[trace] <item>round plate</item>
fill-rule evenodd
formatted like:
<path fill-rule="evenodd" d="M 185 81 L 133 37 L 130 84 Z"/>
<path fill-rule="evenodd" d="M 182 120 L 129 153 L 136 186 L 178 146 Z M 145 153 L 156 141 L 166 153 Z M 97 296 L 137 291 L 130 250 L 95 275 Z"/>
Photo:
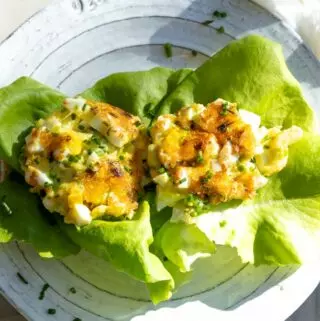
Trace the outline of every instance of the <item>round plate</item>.
<path fill-rule="evenodd" d="M 0 46 L 0 61 L 7 62 L 1 66 L 0 86 L 4 86 L 22 75 L 26 75 L 59 89 L 69 95 L 73 95 L 91 86 L 97 80 L 113 72 L 148 69 L 158 65 L 176 68 L 187 67 L 197 67 L 211 55 L 232 40 L 250 33 L 258 33 L 280 42 L 283 46 L 288 65 L 302 86 L 310 105 L 317 106 L 316 102 L 320 100 L 320 65 L 295 33 L 263 9 L 244 0 L 64 0 L 54 2 L 48 7 L 34 16 Z M 84 252 L 76 256 L 67 258 L 62 261 L 40 259 L 31 246 L 15 243 L 0 246 L 0 290 L 19 310 L 26 318 L 35 321 L 42 321 L 48 318 L 47 309 L 55 307 L 57 314 L 50 316 L 50 320 L 70 321 L 77 317 L 83 320 L 147 321 L 168 320 L 198 320 L 200 315 L 202 320 L 257 320 L 284 320 L 301 304 L 318 284 L 320 277 L 319 271 L 320 263 L 311 266 L 278 268 L 270 266 L 255 267 L 242 264 L 233 249 L 221 247 L 214 257 L 198 263 L 193 282 L 181 288 L 171 301 L 155 307 L 149 302 L 145 286 L 116 271 L 106 263 Z M 209 27 L 200 23 L 212 18 L 212 12 L 217 9 L 228 12 L 228 18 L 214 21 Z M 163 44 L 167 42 L 173 44 L 174 56 L 168 60 L 163 53 Z M 44 301 L 37 300 L 44 283 L 51 284 Z M 23 284 L 17 277 L 18 271 L 29 281 L 28 285 Z M 216 33 L 216 28 L 224 26 L 225 34 Z M 192 48 L 200 53 L 195 58 L 191 53 Z M 74 286 L 76 293 L 69 291 Z"/>

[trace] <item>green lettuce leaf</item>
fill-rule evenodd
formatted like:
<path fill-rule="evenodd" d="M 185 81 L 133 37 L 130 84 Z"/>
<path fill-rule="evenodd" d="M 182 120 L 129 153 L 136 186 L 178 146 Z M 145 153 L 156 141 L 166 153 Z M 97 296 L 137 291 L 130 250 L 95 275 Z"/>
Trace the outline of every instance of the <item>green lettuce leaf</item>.
<path fill-rule="evenodd" d="M 57 108 L 61 106 L 65 96 L 61 93 L 46 86 L 32 79 L 26 77 L 22 77 L 9 86 L 0 89 L 0 159 L 4 160 L 12 167 L 18 171 L 20 171 L 19 157 L 22 147 L 25 143 L 25 138 L 32 126 L 34 126 L 35 121 L 50 114 Z"/>
<path fill-rule="evenodd" d="M 239 103 L 240 107 L 259 114 L 263 125 L 269 127 L 281 125 L 285 128 L 295 125 L 300 126 L 305 132 L 304 139 L 289 148 L 289 162 L 284 170 L 271 178 L 267 186 L 260 191 L 254 200 L 245 202 L 236 207 L 224 208 L 218 207 L 211 212 L 197 217 L 192 225 L 207 235 L 208 240 L 224 245 L 235 247 L 243 261 L 257 264 L 300 264 L 314 259 L 320 245 L 320 137 L 317 133 L 317 122 L 313 111 L 304 99 L 299 85 L 286 66 L 280 45 L 258 36 L 250 36 L 240 40 L 232 42 L 192 73 L 160 104 L 158 114 L 174 112 L 181 106 L 194 102 L 207 103 L 219 97 Z M 181 266 L 181 261 L 177 259 L 180 253 L 188 250 L 190 244 L 182 244 L 178 249 L 175 242 L 166 242 L 172 233 L 164 226 L 156 236 L 157 244 L 163 253 L 171 253 L 168 257 L 176 266 Z"/>
<path fill-rule="evenodd" d="M 6 243 L 17 240 L 32 244 L 42 257 L 49 258 L 53 257 L 60 258 L 73 254 L 77 254 L 81 249 L 75 244 L 64 234 L 52 218 L 52 214 L 46 212 L 42 206 L 39 197 L 30 193 L 27 185 L 23 183 L 23 177 L 15 177 L 20 174 L 12 174 L 5 182 L 0 184 L 0 197 L 1 201 L 0 208 L 0 243 Z"/>
<path fill-rule="evenodd" d="M 314 131 L 317 124 L 314 112 L 308 105 L 303 96 L 298 82 L 289 71 L 280 45 L 265 38 L 256 35 L 252 35 L 230 43 L 187 77 L 158 107 L 158 114 L 171 113 L 188 104 L 195 102 L 206 104 L 220 97 L 232 102 L 237 102 L 239 107 L 261 115 L 262 125 L 267 127 L 282 126 L 286 128 L 295 124 L 299 126 L 305 131 Z"/>
<path fill-rule="evenodd" d="M 136 279 L 146 283 L 148 287 L 152 301 L 156 304 L 162 301 L 167 300 L 171 297 L 174 286 L 173 280 L 169 272 L 165 268 L 158 257 L 153 254 L 149 251 L 149 247 L 153 241 L 153 236 L 150 221 L 150 209 L 147 202 L 142 202 L 133 220 L 129 221 L 115 222 L 110 222 L 99 220 L 95 220 L 91 224 L 81 228 L 77 228 L 71 225 L 62 224 L 62 228 L 72 240 L 82 248 L 93 254 L 110 262 L 119 270 L 124 272 Z"/>
<path fill-rule="evenodd" d="M 154 246 L 159 257 L 164 257 L 177 266 L 181 272 L 186 272 L 191 271 L 192 264 L 199 258 L 203 257 L 207 257 L 211 255 L 215 252 L 215 246 L 197 226 L 193 224 L 177 223 L 168 221 L 167 223 L 163 225 L 157 234 Z M 161 250 L 158 253 L 157 250 Z"/>
<path fill-rule="evenodd" d="M 255 200 L 231 207 L 222 206 L 209 213 L 199 216 L 192 225 L 170 222 L 171 209 L 166 208 L 157 214 L 154 199 L 154 191 L 148 194 L 147 199 L 151 207 L 151 214 L 146 203 L 142 204 L 133 221 L 115 222 L 98 221 L 79 229 L 62 223 L 59 227 L 50 223 L 52 217 L 39 204 L 39 198 L 29 193 L 25 185 L 9 180 L 0 186 L 0 196 L 6 196 L 0 212 L 0 243 L 12 240 L 23 240 L 32 244 L 42 255 L 61 257 L 70 253 L 76 253 L 80 247 L 109 261 L 122 271 L 147 284 L 152 300 L 156 303 L 169 298 L 174 286 L 172 276 L 178 285 L 189 279 L 191 273 L 181 273 L 191 269 L 193 260 L 198 256 L 209 256 L 214 250 L 214 242 L 235 247 L 243 260 L 257 264 L 270 263 L 283 264 L 307 262 L 319 249 L 320 171 L 320 138 L 315 134 L 316 120 L 313 112 L 304 99 L 298 83 L 291 74 L 287 67 L 279 45 L 258 36 L 250 36 L 231 43 L 194 71 L 159 68 L 141 72 L 120 73 L 109 76 L 81 94 L 85 98 L 111 103 L 141 117 L 145 124 L 149 125 L 156 115 L 172 112 L 189 103 L 196 102 L 205 104 L 219 97 L 239 103 L 240 107 L 261 115 L 263 125 L 268 127 L 280 125 L 286 128 L 294 124 L 303 128 L 306 134 L 302 141 L 290 147 L 288 166 L 280 173 L 272 178 L 267 186 L 261 190 Z M 19 154 L 26 135 L 36 120 L 47 115 L 61 105 L 64 95 L 29 78 L 21 78 L 10 86 L 0 90 L 0 156 L 19 172 Z M 12 211 L 7 212 L 6 203 Z M 153 232 L 156 236 L 153 243 Z"/>
<path fill-rule="evenodd" d="M 129 72 L 125 72 L 113 74 L 99 81 L 91 88 L 82 93 L 81 96 L 87 99 L 102 101 L 110 103 L 123 109 L 140 117 L 147 127 L 156 114 L 159 103 L 177 87 L 192 71 L 188 69 L 175 70 L 166 68 L 157 67 L 147 71 Z"/>

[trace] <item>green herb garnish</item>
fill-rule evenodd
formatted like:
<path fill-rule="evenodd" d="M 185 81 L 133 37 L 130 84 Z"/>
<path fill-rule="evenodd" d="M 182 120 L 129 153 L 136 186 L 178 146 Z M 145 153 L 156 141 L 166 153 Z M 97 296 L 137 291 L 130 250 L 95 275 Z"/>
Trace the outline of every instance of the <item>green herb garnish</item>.
<path fill-rule="evenodd" d="M 246 167 L 242 164 L 240 162 L 237 166 L 238 170 L 241 172 L 245 171 Z"/>
<path fill-rule="evenodd" d="M 51 308 L 47 310 L 47 313 L 50 315 L 55 315 L 56 313 L 56 309 Z"/>
<path fill-rule="evenodd" d="M 124 155 L 119 155 L 119 160 L 123 161 L 125 159 Z"/>
<path fill-rule="evenodd" d="M 199 151 L 198 152 L 198 153 L 196 157 L 196 161 L 198 164 L 202 164 L 204 162 L 203 153 L 201 150 Z"/>
<path fill-rule="evenodd" d="M 214 20 L 208 20 L 201 22 L 202 25 L 207 26 L 214 22 Z"/>
<path fill-rule="evenodd" d="M 156 171 L 160 174 L 164 174 L 166 172 L 166 168 L 162 167 L 161 167 Z"/>
<path fill-rule="evenodd" d="M 97 145 L 100 145 L 101 141 L 101 139 L 100 138 L 96 136 L 92 136 L 91 141 L 93 143 Z"/>
<path fill-rule="evenodd" d="M 45 283 L 39 295 L 39 300 L 43 300 L 45 296 L 45 292 L 49 289 L 49 284 L 46 283 L 46 285 Z"/>
<path fill-rule="evenodd" d="M 22 274 L 18 272 L 17 275 L 17 276 L 21 282 L 27 285 L 28 284 L 30 283 L 21 275 Z"/>
<path fill-rule="evenodd" d="M 76 114 L 72 113 L 74 114 L 71 114 L 71 119 L 74 120 L 76 119 Z"/>
<path fill-rule="evenodd" d="M 72 286 L 69 290 L 72 294 L 76 294 L 77 292 L 75 288 L 73 287 Z"/>
<path fill-rule="evenodd" d="M 229 103 L 227 102 L 223 102 L 222 107 L 222 111 L 221 109 L 220 115 L 225 116 L 228 114 L 229 107 Z"/>
<path fill-rule="evenodd" d="M 209 181 L 213 176 L 213 172 L 209 170 L 208 170 L 205 175 L 206 176 L 203 176 L 200 180 L 201 183 L 204 184 L 208 182 L 209 182 Z"/>
<path fill-rule="evenodd" d="M 183 178 L 179 180 L 178 183 L 179 184 L 181 184 L 187 181 L 187 178 Z"/>
<path fill-rule="evenodd" d="M 69 155 L 68 160 L 69 162 L 74 163 L 78 162 L 80 159 L 81 158 L 80 155 Z"/>
<path fill-rule="evenodd" d="M 12 215 L 12 211 L 8 204 L 7 204 L 5 200 L 6 198 L 6 196 L 3 196 L 1 199 L 1 207 L 4 211 L 6 215 L 10 216 Z"/>
<path fill-rule="evenodd" d="M 130 174 L 132 174 L 132 169 L 127 166 L 124 166 L 125 171 L 129 173 Z"/>
<path fill-rule="evenodd" d="M 81 124 L 79 124 L 78 127 L 79 130 L 83 131 L 85 128 L 85 126 Z"/>
<path fill-rule="evenodd" d="M 172 45 L 173 44 L 168 43 L 164 44 L 164 49 L 166 57 L 168 58 L 172 57 Z"/>
<path fill-rule="evenodd" d="M 227 13 L 222 11 L 215 10 L 213 13 L 213 16 L 219 18 L 223 18 L 227 17 Z"/>
<path fill-rule="evenodd" d="M 37 157 L 35 160 L 34 158 L 34 163 L 38 165 L 40 164 L 40 161 Z"/>
<path fill-rule="evenodd" d="M 217 33 L 224 33 L 225 31 L 224 27 L 222 26 L 220 26 L 220 27 L 216 29 Z"/>

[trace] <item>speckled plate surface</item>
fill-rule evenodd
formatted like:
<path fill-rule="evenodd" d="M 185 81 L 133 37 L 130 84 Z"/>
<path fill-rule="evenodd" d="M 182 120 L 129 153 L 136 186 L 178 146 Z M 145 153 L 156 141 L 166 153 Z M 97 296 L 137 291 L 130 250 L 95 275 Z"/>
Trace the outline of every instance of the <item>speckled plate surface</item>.
<path fill-rule="evenodd" d="M 317 108 L 320 97 L 320 65 L 295 33 L 263 9 L 246 0 L 67 0 L 55 1 L 48 7 L 35 15 L 0 46 L 0 59 L 1 63 L 0 86 L 6 85 L 22 75 L 31 76 L 72 96 L 92 85 L 95 81 L 113 72 L 148 69 L 158 65 L 177 68 L 186 67 L 197 67 L 211 55 L 230 41 L 250 33 L 258 33 L 280 42 L 283 46 L 288 65 L 301 84 L 309 104 Z M 214 257 L 198 264 L 197 272 L 193 282 L 183 287 L 171 301 L 155 307 L 148 301 L 146 289 L 143 285 L 116 271 L 106 263 L 84 252 L 76 256 L 67 258 L 62 261 L 40 259 L 30 246 L 23 244 L 0 245 L 0 291 L 28 319 L 36 321 L 50 320 L 68 321 L 78 317 L 84 320 L 132 320 L 136 321 L 179 320 L 266 320 L 270 321 L 285 320 L 307 297 L 318 284 L 320 263 L 311 266 L 278 268 L 267 266 L 257 268 L 242 264 L 232 249 L 220 248 Z M 204 26 L 200 23 L 211 18 L 215 9 L 227 11 L 228 15 L 226 19 L 215 21 L 209 26 Z M 167 42 L 173 43 L 174 55 L 169 60 L 164 56 L 162 45 Z M 50 287 L 43 302 L 37 299 L 44 283 L 49 283 Z M 17 278 L 18 271 L 28 280 L 27 286 Z M 50 307 L 56 309 L 57 314 L 48 316 L 47 311 Z M 225 34 L 218 34 L 215 29 L 224 25 Z M 195 58 L 191 54 L 193 48 L 200 53 Z M 71 286 L 77 289 L 76 293 L 70 293 Z M 211 263 L 211 271 L 203 267 Z"/>

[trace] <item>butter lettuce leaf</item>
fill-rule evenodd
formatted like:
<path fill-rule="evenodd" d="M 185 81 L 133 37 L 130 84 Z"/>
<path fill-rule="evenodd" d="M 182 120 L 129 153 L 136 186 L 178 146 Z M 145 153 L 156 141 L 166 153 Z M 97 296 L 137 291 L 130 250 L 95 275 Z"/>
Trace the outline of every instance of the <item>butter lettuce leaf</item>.
<path fill-rule="evenodd" d="M 304 98 L 299 84 L 287 67 L 282 51 L 281 45 L 265 38 L 256 35 L 252 35 L 232 42 L 215 54 L 207 61 L 187 77 L 177 87 L 158 107 L 158 114 L 171 113 L 186 105 L 194 102 L 206 104 L 219 97 L 232 102 L 237 102 L 239 107 L 261 115 L 262 125 L 268 127 L 281 126 L 287 128 L 293 125 L 299 126 L 305 131 L 312 132 L 316 129 L 317 123 L 314 112 Z"/>
<path fill-rule="evenodd" d="M 199 258 L 207 257 L 213 254 L 216 248 L 213 242 L 208 239 L 205 233 L 203 233 L 195 224 L 186 224 L 182 222 L 173 222 L 167 221 L 161 228 L 157 234 L 154 246 L 157 250 L 161 250 L 157 253 L 158 256 L 168 260 L 177 266 L 182 273 L 192 271 L 192 264 Z"/>
<path fill-rule="evenodd" d="M 25 138 L 30 130 L 34 125 L 35 121 L 52 113 L 55 109 L 61 107 L 65 95 L 30 78 L 22 77 L 17 80 L 9 86 L 0 89 L 0 159 L 4 160 L 13 168 L 18 171 L 21 171 L 19 162 L 19 158 L 22 146 L 25 144 Z"/>
<path fill-rule="evenodd" d="M 304 138 L 289 148 L 289 160 L 286 168 L 270 179 L 268 184 L 260 190 L 254 200 L 244 202 L 236 207 L 214 209 L 209 213 L 198 216 L 192 224 L 193 229 L 197 227 L 205 234 L 209 240 L 219 244 L 235 247 L 243 261 L 255 264 L 275 264 L 279 265 L 292 264 L 300 264 L 315 260 L 320 246 L 320 141 L 315 114 L 303 97 L 301 89 L 297 81 L 288 70 L 280 45 L 258 36 L 250 36 L 231 43 L 215 55 L 187 77 L 159 106 L 158 114 L 175 112 L 181 106 L 196 102 L 207 103 L 219 97 L 239 103 L 239 107 L 260 114 L 263 125 L 268 127 L 279 126 L 286 128 L 296 124 L 304 130 Z M 164 225 L 159 231 L 156 238 L 159 251 L 171 254 L 167 257 L 178 267 L 182 262 L 176 258 L 189 249 L 189 244 L 180 243 L 182 248 L 177 248 L 175 242 L 166 242 L 172 232 Z M 204 245 L 198 252 L 206 250 Z"/>
<path fill-rule="evenodd" d="M 111 222 L 96 220 L 87 226 L 79 228 L 61 223 L 56 226 L 54 217 L 42 207 L 37 196 L 30 194 L 26 185 L 11 179 L 0 185 L 0 195 L 11 210 L 11 215 L 3 204 L 0 213 L 0 243 L 19 240 L 31 243 L 41 255 L 59 257 L 74 253 L 82 248 L 110 262 L 118 269 L 147 284 L 152 299 L 155 303 L 169 299 L 175 285 L 181 284 L 189 279 L 194 259 L 213 254 L 216 243 L 235 247 L 243 261 L 259 264 L 286 264 L 307 262 L 317 255 L 320 244 L 320 139 L 316 131 L 316 116 L 303 97 L 300 86 L 287 68 L 280 45 L 258 36 L 250 36 L 231 43 L 213 56 L 196 70 L 157 68 L 147 71 L 120 73 L 108 76 L 81 94 L 84 98 L 106 102 L 122 108 L 141 117 L 146 126 L 150 125 L 157 115 L 173 112 L 185 105 L 195 102 L 205 104 L 219 97 L 239 103 L 239 107 L 259 114 L 265 127 L 280 126 L 286 128 L 296 124 L 305 131 L 304 139 L 289 148 L 289 163 L 284 170 L 270 179 L 268 185 L 261 189 L 255 199 L 235 206 L 218 207 L 211 211 L 196 218 L 193 224 L 170 222 L 171 209 L 167 208 L 158 213 L 154 201 L 154 191 L 145 197 L 151 206 L 144 202 L 132 221 Z M 31 79 L 25 77 L 0 90 L 0 155 L 11 167 L 20 172 L 19 157 L 25 137 L 37 119 L 46 116 L 60 106 L 65 95 Z"/>
<path fill-rule="evenodd" d="M 174 70 L 173 69 L 157 67 L 147 71 L 127 72 L 115 73 L 99 81 L 92 87 L 80 94 L 83 97 L 87 99 L 102 101 L 112 104 L 140 117 L 147 127 L 155 115 L 162 100 L 172 92 L 193 70 L 188 69 Z"/>
<path fill-rule="evenodd" d="M 87 251 L 112 263 L 115 268 L 128 274 L 134 278 L 147 284 L 152 301 L 156 304 L 162 301 L 167 300 L 171 297 L 174 286 L 174 282 L 169 272 L 167 271 L 158 257 L 150 252 L 149 247 L 153 241 L 153 237 L 152 228 L 150 222 L 150 208 L 147 202 L 143 201 L 133 219 L 129 221 L 111 222 L 96 220 L 90 224 L 81 228 L 69 225 L 62 224 L 63 229 L 74 242 Z"/>
<path fill-rule="evenodd" d="M 17 240 L 32 244 L 41 256 L 45 258 L 50 258 L 54 257 L 59 258 L 78 253 L 80 248 L 68 238 L 55 221 L 51 214 L 44 209 L 38 196 L 30 193 L 28 186 L 24 183 L 22 178 L 16 176 L 20 174 L 11 174 L 7 180 L 0 184 L 0 243 L 6 243 Z"/>

